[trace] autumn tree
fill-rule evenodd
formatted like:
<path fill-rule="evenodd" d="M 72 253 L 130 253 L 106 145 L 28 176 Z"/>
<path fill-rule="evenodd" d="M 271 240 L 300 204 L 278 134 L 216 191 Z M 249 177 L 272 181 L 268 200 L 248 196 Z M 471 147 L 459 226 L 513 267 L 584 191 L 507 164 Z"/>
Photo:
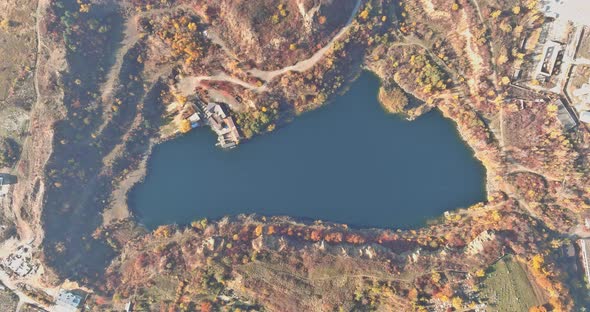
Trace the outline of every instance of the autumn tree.
<path fill-rule="evenodd" d="M 207 226 L 208 222 L 207 218 L 203 218 L 205 219 L 196 220 L 192 222 L 191 223 L 191 227 L 198 230 L 204 230 Z"/>
<path fill-rule="evenodd" d="M 482 269 L 480 269 L 475 272 L 475 276 L 481 278 L 485 277 L 485 271 Z"/>
<path fill-rule="evenodd" d="M 4 19 L 0 20 L 0 29 L 8 30 L 8 29 L 10 25 L 10 21 L 7 19 Z"/>
<path fill-rule="evenodd" d="M 171 226 L 167 225 L 162 225 L 164 226 L 159 226 L 154 232 L 154 236 L 156 237 L 160 237 L 167 238 L 171 236 L 173 230 Z"/>
<path fill-rule="evenodd" d="M 203 312 L 209 312 L 213 311 L 213 306 L 211 302 L 209 301 L 205 301 L 201 303 L 200 307 L 200 311 Z"/>
<path fill-rule="evenodd" d="M 273 235 L 276 231 L 275 227 L 273 225 L 269 225 L 267 229 L 267 235 Z"/>
<path fill-rule="evenodd" d="M 385 110 L 391 113 L 401 113 L 409 103 L 408 99 L 405 93 L 398 87 L 392 87 L 388 88 L 384 87 L 380 87 L 378 98 Z"/>
<path fill-rule="evenodd" d="M 261 236 L 263 232 L 263 226 L 261 225 L 257 225 L 254 231 L 254 236 L 257 237 Z"/>
<path fill-rule="evenodd" d="M 542 306 L 535 306 L 530 308 L 529 311 L 530 312 L 547 312 L 547 310 L 544 306 L 540 305 Z"/>
<path fill-rule="evenodd" d="M 452 306 L 457 310 L 458 310 L 462 309 L 463 305 L 463 299 L 460 297 L 454 297 L 451 302 Z"/>
<path fill-rule="evenodd" d="M 188 133 L 191 129 L 192 128 L 189 120 L 185 119 L 184 119 L 180 121 L 179 126 L 179 131 L 182 133 Z"/>

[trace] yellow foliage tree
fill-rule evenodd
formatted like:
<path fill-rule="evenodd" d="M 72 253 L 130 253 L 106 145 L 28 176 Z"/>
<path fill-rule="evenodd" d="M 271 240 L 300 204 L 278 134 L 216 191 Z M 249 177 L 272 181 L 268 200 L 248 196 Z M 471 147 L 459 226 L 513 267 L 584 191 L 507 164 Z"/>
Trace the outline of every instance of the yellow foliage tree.
<path fill-rule="evenodd" d="M 547 312 L 547 309 L 543 306 L 534 306 L 529 309 L 529 312 Z"/>
<path fill-rule="evenodd" d="M 0 21 L 0 28 L 3 29 L 7 30 L 8 29 L 10 25 L 10 21 L 8 19 L 4 19 Z"/>
<path fill-rule="evenodd" d="M 462 298 L 458 297 L 454 297 L 451 302 L 453 306 L 456 310 L 458 310 L 462 309 L 463 305 L 463 301 Z"/>
<path fill-rule="evenodd" d="M 496 222 L 500 221 L 502 216 L 501 215 L 499 211 L 498 210 L 494 210 L 491 214 L 491 216 L 492 220 Z"/>
<path fill-rule="evenodd" d="M 360 18 L 364 20 L 368 20 L 367 19 L 369 16 L 369 9 L 367 8 L 363 10 L 359 15 Z"/>
<path fill-rule="evenodd" d="M 262 235 L 263 231 L 263 227 L 262 225 L 258 225 L 255 229 L 254 233 L 257 238 L 259 236 Z"/>
<path fill-rule="evenodd" d="M 515 14 L 519 14 L 521 11 L 521 7 L 519 6 L 515 6 L 512 8 L 512 12 Z"/>
<path fill-rule="evenodd" d="M 80 4 L 79 12 L 84 13 L 88 13 L 90 10 L 91 5 L 89 4 Z"/>
<path fill-rule="evenodd" d="M 440 282 L 441 278 L 441 274 L 437 272 L 433 272 L 431 276 L 432 282 L 436 284 L 438 284 Z"/>
<path fill-rule="evenodd" d="M 531 265 L 533 269 L 540 272 L 544 264 L 544 259 L 542 255 L 540 254 L 536 254 L 538 255 L 533 256 L 531 260 Z"/>
<path fill-rule="evenodd" d="M 158 237 L 162 237 L 167 238 L 171 235 L 171 230 L 170 226 L 166 226 L 166 225 L 164 226 L 159 226 L 154 232 L 154 236 Z"/>
<path fill-rule="evenodd" d="M 526 5 L 529 10 L 533 10 L 533 9 L 537 8 L 538 4 L 538 0 L 529 0 Z"/>
<path fill-rule="evenodd" d="M 558 106 L 557 105 L 552 103 L 552 104 L 547 105 L 546 109 L 547 109 L 548 112 L 553 113 L 557 112 L 558 108 Z"/>
<path fill-rule="evenodd" d="M 197 26 L 196 23 L 192 22 L 188 24 L 187 28 L 191 31 L 195 31 L 197 30 Z"/>
<path fill-rule="evenodd" d="M 182 133 L 186 133 L 190 131 L 191 129 L 191 125 L 189 121 L 185 119 L 182 119 L 179 125 L 179 131 Z"/>

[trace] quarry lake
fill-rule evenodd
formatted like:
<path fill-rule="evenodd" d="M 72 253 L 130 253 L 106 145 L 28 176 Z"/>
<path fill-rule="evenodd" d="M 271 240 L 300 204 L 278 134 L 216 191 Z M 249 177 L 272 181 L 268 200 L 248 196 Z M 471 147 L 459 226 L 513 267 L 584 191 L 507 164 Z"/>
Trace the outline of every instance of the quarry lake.
<path fill-rule="evenodd" d="M 301 115 L 292 123 L 270 134 L 258 137 L 228 152 L 215 147 L 216 137 L 209 129 L 203 128 L 155 147 L 148 165 L 148 173 L 144 182 L 133 188 L 129 195 L 129 204 L 139 222 L 150 228 L 169 223 L 186 224 L 197 218 L 217 218 L 244 213 L 256 213 L 262 215 L 282 215 L 343 223 L 357 226 L 406 228 L 423 224 L 429 219 L 440 216 L 444 211 L 467 206 L 485 199 L 485 170 L 460 138 L 452 122 L 443 118 L 438 111 L 431 112 L 411 123 L 384 112 L 377 100 L 378 79 L 366 73 L 353 83 L 349 91 L 321 109 Z"/>

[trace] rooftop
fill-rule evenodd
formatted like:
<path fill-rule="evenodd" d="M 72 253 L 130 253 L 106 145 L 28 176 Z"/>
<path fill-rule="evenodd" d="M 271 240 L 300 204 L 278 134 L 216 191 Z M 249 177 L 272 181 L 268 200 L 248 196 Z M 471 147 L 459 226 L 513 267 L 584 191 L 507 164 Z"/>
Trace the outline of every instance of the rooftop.
<path fill-rule="evenodd" d="M 566 107 L 564 102 L 562 100 L 558 100 L 554 103 L 558 106 L 557 117 L 566 130 L 570 130 L 574 128 L 578 125 L 578 123 L 574 114 Z"/>
<path fill-rule="evenodd" d="M 59 311 L 77 311 L 78 307 L 80 306 L 84 299 L 83 295 L 62 289 L 60 289 L 56 302 Z"/>
<path fill-rule="evenodd" d="M 0 185 L 16 184 L 17 180 L 16 176 L 4 173 L 0 173 Z"/>
<path fill-rule="evenodd" d="M 545 46 L 544 49 L 542 61 L 539 66 L 539 74 L 546 76 L 551 76 L 555 68 L 559 56 L 563 49 L 560 43 L 555 41 L 548 41 Z"/>
<path fill-rule="evenodd" d="M 590 283 L 590 260 L 589 256 L 590 250 L 590 239 L 585 238 L 579 240 L 581 251 L 583 263 L 584 273 L 585 271 L 586 279 L 587 283 Z"/>

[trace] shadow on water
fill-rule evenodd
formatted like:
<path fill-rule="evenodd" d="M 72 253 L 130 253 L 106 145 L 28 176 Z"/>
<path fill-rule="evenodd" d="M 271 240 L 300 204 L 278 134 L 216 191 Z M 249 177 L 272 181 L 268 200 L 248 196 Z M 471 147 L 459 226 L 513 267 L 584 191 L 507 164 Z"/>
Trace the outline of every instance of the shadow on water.
<path fill-rule="evenodd" d="M 143 183 L 136 186 L 129 194 L 129 203 L 141 222 L 150 228 L 169 223 L 185 224 L 197 218 L 216 218 L 243 213 L 255 213 L 263 215 L 287 215 L 296 217 L 346 223 L 355 226 L 386 227 L 410 227 L 417 226 L 447 210 L 468 206 L 485 199 L 484 181 L 485 173 L 483 166 L 473 157 L 473 153 L 459 137 L 453 123 L 434 110 L 412 123 L 384 113 L 376 99 L 379 81 L 373 76 L 365 72 L 351 87 L 347 93 L 336 98 L 331 104 L 299 117 L 295 122 L 273 133 L 253 140 L 233 150 L 224 151 L 215 147 L 215 136 L 207 129 L 199 129 L 187 135 L 156 147 L 149 163 L 148 175 Z"/>

